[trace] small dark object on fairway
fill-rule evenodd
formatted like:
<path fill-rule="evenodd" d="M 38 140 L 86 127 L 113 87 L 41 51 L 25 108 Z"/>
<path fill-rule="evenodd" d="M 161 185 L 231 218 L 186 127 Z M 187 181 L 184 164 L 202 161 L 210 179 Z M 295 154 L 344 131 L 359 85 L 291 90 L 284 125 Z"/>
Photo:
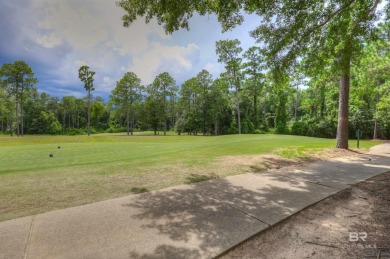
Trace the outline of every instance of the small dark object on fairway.
<path fill-rule="evenodd" d="M 51 157 L 53 157 L 53 154 L 48 155 Z"/>
<path fill-rule="evenodd" d="M 59 149 L 62 147 L 58 146 L 58 150 Z"/>

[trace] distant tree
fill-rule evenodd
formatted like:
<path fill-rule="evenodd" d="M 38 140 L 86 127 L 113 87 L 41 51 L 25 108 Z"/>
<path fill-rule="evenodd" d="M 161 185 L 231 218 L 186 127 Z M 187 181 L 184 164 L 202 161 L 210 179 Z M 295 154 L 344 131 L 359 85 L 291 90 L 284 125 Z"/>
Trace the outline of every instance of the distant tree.
<path fill-rule="evenodd" d="M 141 123 L 145 127 L 152 128 L 154 132 L 154 135 L 157 135 L 157 132 L 161 126 L 161 125 L 164 120 L 164 113 L 162 112 L 164 108 L 163 103 L 161 99 L 157 94 L 152 84 L 147 86 L 146 90 L 148 94 L 144 103 L 142 103 L 141 108 L 141 113 L 142 115 L 140 119 Z"/>
<path fill-rule="evenodd" d="M 0 112 L 1 128 L 1 132 L 5 132 L 9 126 L 11 137 L 13 134 L 13 128 L 12 130 L 13 123 L 12 102 L 12 96 L 9 95 L 5 90 L 5 85 L 3 84 L 4 85 L 0 85 Z"/>
<path fill-rule="evenodd" d="M 75 110 L 76 102 L 75 103 L 76 99 L 74 96 L 64 96 L 61 101 L 59 105 L 61 110 L 60 111 L 62 114 L 62 127 L 64 131 L 67 128 L 71 128 L 71 119 L 73 119 L 73 111 Z M 66 119 L 68 119 L 68 126 L 66 126 L 67 122 L 66 123 Z"/>
<path fill-rule="evenodd" d="M 199 86 L 198 81 L 196 77 L 192 77 L 184 82 L 181 87 L 180 92 L 180 98 L 179 102 L 180 112 L 180 119 L 177 124 L 177 130 L 180 132 L 185 131 L 189 134 L 193 134 L 196 135 L 198 130 L 200 129 L 200 125 L 201 117 L 199 106 L 200 100 Z"/>
<path fill-rule="evenodd" d="M 162 109 L 164 128 L 163 127 L 164 132 L 164 135 L 166 135 L 167 127 L 167 116 L 168 98 L 173 95 L 177 92 L 177 88 L 175 85 L 175 81 L 168 72 L 163 72 L 157 76 L 151 86 L 150 92 L 154 97 L 155 98 L 160 99 L 162 104 L 163 110 Z"/>
<path fill-rule="evenodd" d="M 203 135 L 206 135 L 207 131 L 211 130 L 210 129 L 211 121 L 210 122 L 211 113 L 210 115 L 211 109 L 211 102 L 210 98 L 211 88 L 213 81 L 211 74 L 206 70 L 203 69 L 202 71 L 198 73 L 196 77 L 197 83 L 199 90 L 199 95 L 201 100 L 200 107 L 199 106 L 202 116 L 202 129 Z"/>
<path fill-rule="evenodd" d="M 75 107 L 77 111 L 77 129 L 80 129 L 80 120 L 86 116 L 82 117 L 83 113 L 82 114 L 83 110 L 85 113 L 85 103 L 83 99 L 76 99 L 75 102 L 75 106 L 77 107 Z"/>
<path fill-rule="evenodd" d="M 252 97 L 253 97 L 253 119 L 255 128 L 258 129 L 260 120 L 259 115 L 258 102 L 260 94 L 263 89 L 265 77 L 264 73 L 265 67 L 265 61 L 263 56 L 261 52 L 261 48 L 254 46 L 248 49 L 242 56 L 247 60 L 243 65 L 244 70 L 244 74 L 250 77 L 248 87 Z"/>
<path fill-rule="evenodd" d="M 221 130 L 224 127 L 223 116 L 230 115 L 228 111 L 228 106 L 229 101 L 228 100 L 229 84 L 223 78 L 219 78 L 214 80 L 211 86 L 209 97 L 210 105 L 210 111 L 212 123 L 214 127 L 214 134 L 215 136 L 220 134 Z"/>
<path fill-rule="evenodd" d="M 4 63 L 0 69 L 0 77 L 3 81 L 6 86 L 7 91 L 10 95 L 14 97 L 15 101 L 16 132 L 17 136 L 22 135 L 23 137 L 24 131 L 23 106 L 25 89 L 30 88 L 39 81 L 35 77 L 34 79 L 34 74 L 31 68 L 23 61 L 15 61 L 13 64 Z"/>
<path fill-rule="evenodd" d="M 41 113 L 39 119 L 41 123 L 40 124 L 42 128 L 42 133 L 47 134 L 60 134 L 62 130 L 62 128 L 61 124 L 57 119 L 53 113 L 48 113 L 44 111 L 41 111 Z"/>
<path fill-rule="evenodd" d="M 141 92 L 141 81 L 134 72 L 127 72 L 117 83 L 116 88 L 112 91 L 111 98 L 113 103 L 117 105 L 123 110 L 124 110 L 126 115 L 126 119 L 127 135 L 131 134 L 133 136 L 133 131 L 134 123 L 132 123 L 132 127 L 130 129 L 130 115 L 133 114 L 134 116 L 134 109 L 131 109 L 136 102 L 140 102 L 142 97 Z"/>
<path fill-rule="evenodd" d="M 237 114 L 238 134 L 241 134 L 240 98 L 239 93 L 241 86 L 241 81 L 242 77 L 241 70 L 241 64 L 242 60 L 240 56 L 242 49 L 240 46 L 240 41 L 236 39 L 234 40 L 221 40 L 216 42 L 216 52 L 219 56 L 218 58 L 218 62 L 224 63 L 226 68 L 228 77 L 231 84 L 235 89 L 235 94 Z"/>
<path fill-rule="evenodd" d="M 99 120 L 101 116 L 102 116 L 104 112 L 104 108 L 105 108 L 103 103 L 99 102 L 94 102 L 91 106 L 91 119 L 95 128 L 99 128 Z"/>
<path fill-rule="evenodd" d="M 81 66 L 79 70 L 79 76 L 80 80 L 84 83 L 84 87 L 87 92 L 88 92 L 87 101 L 88 124 L 87 128 L 88 136 L 90 136 L 90 122 L 91 104 L 91 91 L 95 90 L 93 87 L 93 81 L 94 81 L 93 77 L 95 74 L 95 72 L 94 71 L 90 71 L 88 66 Z"/>

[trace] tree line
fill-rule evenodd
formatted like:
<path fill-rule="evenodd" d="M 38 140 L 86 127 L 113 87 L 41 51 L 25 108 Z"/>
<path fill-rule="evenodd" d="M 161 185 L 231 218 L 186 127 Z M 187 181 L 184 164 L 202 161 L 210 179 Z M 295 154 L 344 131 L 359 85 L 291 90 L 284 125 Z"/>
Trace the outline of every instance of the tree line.
<path fill-rule="evenodd" d="M 249 33 L 260 45 L 268 66 L 272 72 L 276 85 L 283 85 L 286 81 L 286 74 L 291 78 L 302 70 L 312 78 L 330 70 L 339 78 L 337 132 L 337 148 L 348 148 L 350 91 L 352 67 L 365 46 L 366 41 L 377 39 L 380 35 L 380 20 L 387 24 L 390 20 L 390 5 L 387 0 L 381 4 L 381 0 L 337 0 L 333 1 L 321 0 L 308 1 L 270 0 L 255 1 L 251 0 L 231 0 L 187 1 L 184 6 L 177 1 L 121 0 L 115 3 L 126 13 L 122 16 L 123 26 L 128 27 L 139 18 L 144 18 L 146 24 L 155 18 L 159 25 L 163 26 L 166 33 L 171 33 L 182 28 L 189 30 L 190 18 L 196 13 L 202 16 L 206 15 L 215 14 L 224 32 L 242 24 L 245 18 L 244 13 L 258 15 L 258 25 Z"/>
<path fill-rule="evenodd" d="M 174 130 L 179 134 L 206 135 L 266 133 L 270 132 L 318 137 L 335 138 L 337 133 L 339 110 L 339 91 L 337 87 L 340 79 L 331 66 L 315 72 L 302 66 L 300 70 L 293 74 L 276 74 L 275 70 L 267 69 L 266 57 L 261 48 L 254 46 L 244 51 L 240 46 L 240 41 L 236 39 L 216 41 L 216 52 L 219 61 L 225 65 L 225 71 L 216 79 L 205 69 L 187 80 L 179 87 L 173 77 L 167 71 L 158 75 L 151 84 L 145 86 L 134 72 L 126 72 L 112 91 L 108 101 L 100 97 L 93 97 L 93 78 L 95 74 L 88 66 L 82 66 L 79 70 L 79 77 L 88 94 L 83 98 L 77 98 L 73 96 L 53 97 L 44 92 L 40 92 L 33 86 L 38 82 L 31 68 L 22 61 L 2 65 L 0 69 L 1 82 L 0 93 L 0 132 L 19 135 L 28 134 L 87 134 L 99 132 L 126 132 L 130 136 L 135 131 L 153 130 L 155 134 Z M 349 109 L 349 136 L 354 137 L 357 129 L 363 130 L 363 138 L 377 138 L 390 139 L 390 42 L 390 31 L 388 25 L 381 25 L 381 37 L 366 42 L 362 50 L 352 63 L 350 77 L 351 85 Z"/>

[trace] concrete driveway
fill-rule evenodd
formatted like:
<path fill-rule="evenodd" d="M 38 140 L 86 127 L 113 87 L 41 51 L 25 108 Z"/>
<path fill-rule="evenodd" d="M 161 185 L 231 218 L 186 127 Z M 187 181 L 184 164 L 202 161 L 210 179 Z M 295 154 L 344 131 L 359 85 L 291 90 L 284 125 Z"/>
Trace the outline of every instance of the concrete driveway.
<path fill-rule="evenodd" d="M 76 207 L 53 211 L 33 216 L 0 222 L 0 258 L 143 258 L 212 258 L 255 234 L 301 210 L 353 184 L 390 170 L 390 144 L 382 144 L 371 149 L 369 153 L 358 157 L 333 159 L 328 161 L 321 161 L 298 168 L 285 168 L 258 173 L 250 173 L 189 185 L 184 185 L 143 194 L 138 194 Z"/>

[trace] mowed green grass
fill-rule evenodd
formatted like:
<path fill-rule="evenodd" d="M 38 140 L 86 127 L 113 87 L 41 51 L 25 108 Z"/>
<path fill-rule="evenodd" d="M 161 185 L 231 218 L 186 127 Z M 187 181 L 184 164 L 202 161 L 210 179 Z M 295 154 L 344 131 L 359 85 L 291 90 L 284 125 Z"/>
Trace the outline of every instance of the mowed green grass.
<path fill-rule="evenodd" d="M 67 207 L 75 206 L 130 194 L 137 190 L 154 190 L 190 182 L 198 176 L 203 179 L 228 176 L 245 172 L 241 166 L 224 166 L 224 162 L 232 157 L 263 154 L 276 152 L 288 157 L 300 155 L 305 150 L 311 149 L 330 148 L 335 147 L 335 140 L 293 136 L 275 135 L 235 135 L 210 137 L 181 135 L 155 136 L 150 133 L 138 133 L 133 136 L 122 134 L 102 134 L 89 136 L 30 136 L 18 137 L 0 136 L 0 221 Z M 379 142 L 361 141 L 361 148 L 369 148 Z M 356 146 L 356 141 L 351 141 L 351 146 Z M 48 154 L 53 154 L 52 159 Z"/>

